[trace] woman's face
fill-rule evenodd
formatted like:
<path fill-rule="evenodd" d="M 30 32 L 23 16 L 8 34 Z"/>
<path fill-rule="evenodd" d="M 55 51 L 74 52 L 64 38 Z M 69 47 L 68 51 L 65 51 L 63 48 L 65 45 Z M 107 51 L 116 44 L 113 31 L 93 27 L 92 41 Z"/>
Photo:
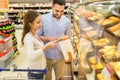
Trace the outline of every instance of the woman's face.
<path fill-rule="evenodd" d="M 35 30 L 39 30 L 41 27 L 41 16 L 40 16 L 36 17 L 36 19 L 32 22 L 34 23 L 30 23 L 31 28 Z"/>

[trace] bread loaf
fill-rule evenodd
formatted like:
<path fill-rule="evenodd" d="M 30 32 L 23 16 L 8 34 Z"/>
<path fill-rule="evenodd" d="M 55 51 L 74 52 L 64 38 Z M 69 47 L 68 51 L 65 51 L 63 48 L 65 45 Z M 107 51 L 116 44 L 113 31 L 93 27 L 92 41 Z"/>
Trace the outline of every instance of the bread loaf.
<path fill-rule="evenodd" d="M 120 23 L 118 23 L 118 24 L 113 26 L 107 29 L 110 30 L 112 32 L 116 31 L 116 30 L 120 29 Z"/>
<path fill-rule="evenodd" d="M 92 57 L 91 57 L 88 59 L 89 63 L 94 64 L 96 64 L 96 60 L 94 56 Z"/>
<path fill-rule="evenodd" d="M 108 25 L 113 23 L 117 21 L 115 21 L 110 19 L 107 19 L 103 21 L 102 25 L 105 26 L 103 25 Z"/>
<path fill-rule="evenodd" d="M 109 17 L 109 19 L 116 21 L 120 21 L 120 18 L 114 16 L 110 16 L 112 17 Z"/>
<path fill-rule="evenodd" d="M 97 73 L 97 79 L 100 80 L 104 80 L 104 78 L 103 74 L 99 73 L 98 75 Z"/>

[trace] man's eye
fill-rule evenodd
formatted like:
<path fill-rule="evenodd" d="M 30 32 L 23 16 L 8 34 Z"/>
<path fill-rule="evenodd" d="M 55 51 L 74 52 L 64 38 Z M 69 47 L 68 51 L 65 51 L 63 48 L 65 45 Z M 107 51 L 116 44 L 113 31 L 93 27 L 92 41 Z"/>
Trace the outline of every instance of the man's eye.
<path fill-rule="evenodd" d="M 65 11 L 61 11 L 61 13 L 63 12 Z"/>

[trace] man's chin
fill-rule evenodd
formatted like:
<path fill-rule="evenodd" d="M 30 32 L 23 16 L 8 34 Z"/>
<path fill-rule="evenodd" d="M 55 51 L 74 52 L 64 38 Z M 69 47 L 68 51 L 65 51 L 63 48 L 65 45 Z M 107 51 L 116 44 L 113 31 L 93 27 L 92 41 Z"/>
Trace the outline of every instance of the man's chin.
<path fill-rule="evenodd" d="M 60 16 L 53 16 L 57 19 L 60 19 L 62 17 Z"/>
<path fill-rule="evenodd" d="M 58 19 L 60 19 L 60 17 L 55 18 Z"/>
<path fill-rule="evenodd" d="M 62 17 L 60 16 L 61 17 L 56 17 L 56 19 L 60 19 Z"/>

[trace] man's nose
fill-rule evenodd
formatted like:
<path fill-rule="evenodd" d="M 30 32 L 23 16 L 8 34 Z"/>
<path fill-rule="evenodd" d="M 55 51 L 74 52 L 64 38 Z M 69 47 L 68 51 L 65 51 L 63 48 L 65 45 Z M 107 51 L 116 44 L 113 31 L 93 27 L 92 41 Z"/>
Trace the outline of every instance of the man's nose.
<path fill-rule="evenodd" d="M 61 14 L 61 12 L 58 12 L 59 17 Z"/>

